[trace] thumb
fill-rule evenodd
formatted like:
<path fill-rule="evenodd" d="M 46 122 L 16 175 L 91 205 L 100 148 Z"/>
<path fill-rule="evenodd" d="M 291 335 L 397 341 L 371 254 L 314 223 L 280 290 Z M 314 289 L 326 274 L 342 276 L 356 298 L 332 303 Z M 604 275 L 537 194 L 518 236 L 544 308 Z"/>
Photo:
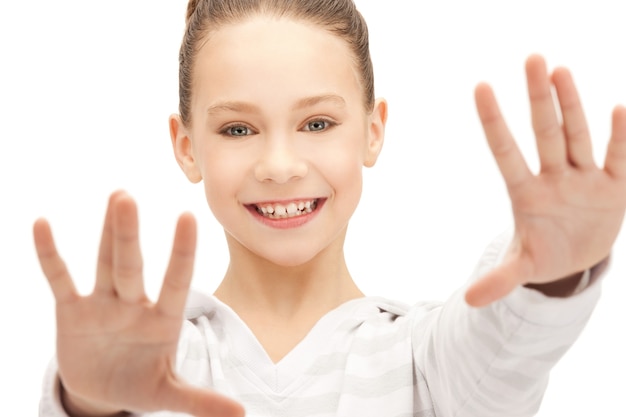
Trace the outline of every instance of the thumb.
<path fill-rule="evenodd" d="M 528 268 L 523 259 L 515 257 L 506 261 L 486 274 L 470 285 L 465 294 L 465 300 L 470 306 L 477 307 L 483 307 L 506 296 L 518 286 L 525 282 L 523 278 Z"/>
<path fill-rule="evenodd" d="M 181 381 L 175 381 L 163 398 L 163 405 L 167 410 L 182 412 L 198 417 L 242 417 L 246 414 L 243 406 L 230 398 L 209 390 L 193 386 Z"/>

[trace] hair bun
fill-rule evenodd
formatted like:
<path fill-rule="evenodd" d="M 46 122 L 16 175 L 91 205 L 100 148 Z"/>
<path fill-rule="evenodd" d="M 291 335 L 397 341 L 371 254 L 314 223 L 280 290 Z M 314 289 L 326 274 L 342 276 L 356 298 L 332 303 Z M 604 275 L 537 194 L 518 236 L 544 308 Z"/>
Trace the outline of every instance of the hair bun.
<path fill-rule="evenodd" d="M 186 17 L 186 22 L 188 23 L 192 17 L 197 7 L 201 0 L 189 0 L 187 8 Z"/>

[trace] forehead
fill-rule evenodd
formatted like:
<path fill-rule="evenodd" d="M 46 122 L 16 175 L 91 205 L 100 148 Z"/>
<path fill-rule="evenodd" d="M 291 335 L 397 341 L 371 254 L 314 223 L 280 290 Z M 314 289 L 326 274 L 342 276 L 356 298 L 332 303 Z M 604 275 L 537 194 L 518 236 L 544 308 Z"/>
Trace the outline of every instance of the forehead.
<path fill-rule="evenodd" d="M 338 94 L 348 101 L 355 99 L 361 102 L 363 94 L 352 53 L 346 42 L 338 36 L 317 25 L 284 18 L 275 18 L 267 16 L 258 16 L 244 22 L 226 25 L 212 33 L 197 55 L 194 71 L 194 96 L 199 99 L 209 96 L 218 99 L 247 99 L 247 96 L 281 98 L 285 100 L 296 100 L 303 96 L 323 94 Z"/>

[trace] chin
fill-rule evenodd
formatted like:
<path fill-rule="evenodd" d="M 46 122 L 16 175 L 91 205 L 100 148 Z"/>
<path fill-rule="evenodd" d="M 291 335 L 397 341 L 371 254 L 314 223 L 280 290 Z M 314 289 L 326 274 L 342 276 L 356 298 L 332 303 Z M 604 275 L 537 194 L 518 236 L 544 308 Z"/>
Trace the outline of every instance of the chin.
<path fill-rule="evenodd" d="M 293 268 L 303 266 L 313 261 L 320 252 L 314 252 L 310 250 L 298 251 L 300 250 L 294 250 L 282 251 L 282 253 L 257 253 L 257 255 L 266 261 L 278 267 L 289 268 Z"/>
<path fill-rule="evenodd" d="M 227 233 L 231 258 L 233 262 L 257 263 L 261 265 L 265 263 L 275 267 L 284 268 L 294 268 L 303 267 L 318 262 L 329 263 L 339 258 L 343 259 L 343 244 L 345 233 L 345 227 L 335 236 L 313 236 L 309 235 L 291 236 L 291 238 L 255 239 L 247 241 L 238 239 L 234 236 Z"/>

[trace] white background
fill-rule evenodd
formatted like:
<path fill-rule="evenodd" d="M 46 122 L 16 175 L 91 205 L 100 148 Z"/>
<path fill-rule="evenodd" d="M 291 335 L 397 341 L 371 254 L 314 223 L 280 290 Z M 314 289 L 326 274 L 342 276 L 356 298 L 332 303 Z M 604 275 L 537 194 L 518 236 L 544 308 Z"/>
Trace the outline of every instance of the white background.
<path fill-rule="evenodd" d="M 217 285 L 227 261 L 223 234 L 206 207 L 202 187 L 187 183 L 170 151 L 167 116 L 177 110 L 177 53 L 184 26 L 186 1 L 112 0 L 107 2 L 16 0 L 0 3 L 0 392 L 2 415 L 36 415 L 41 379 L 54 348 L 54 301 L 37 263 L 31 237 L 31 225 L 39 215 L 50 219 L 59 246 L 81 291 L 87 292 L 92 284 L 100 229 L 108 193 L 125 187 L 138 200 L 148 289 L 152 297 L 157 293 L 167 259 L 176 215 L 188 209 L 197 215 L 200 227 L 199 248 L 194 286 L 209 293 Z M 346 251 L 352 274 L 365 292 L 413 302 L 422 299 L 442 299 L 465 282 L 486 243 L 510 224 L 509 204 L 500 176 L 486 146 L 473 104 L 473 88 L 481 79 L 492 83 L 508 121 L 533 169 L 537 167 L 522 68 L 527 55 L 536 51 L 546 56 L 550 66 L 567 65 L 573 70 L 589 118 L 597 159 L 601 163 L 610 129 L 610 112 L 615 103 L 626 103 L 626 29 L 621 0 L 570 3 L 564 0 L 531 0 L 522 2 L 445 0 L 426 2 L 358 0 L 358 4 L 369 23 L 378 94 L 390 100 L 390 114 L 385 147 L 378 165 L 367 172 L 363 200 L 352 221 Z M 624 232 L 614 247 L 613 264 L 601 302 L 581 338 L 554 370 L 540 416 L 622 415 L 626 345 L 624 341 L 626 248 Z"/>

